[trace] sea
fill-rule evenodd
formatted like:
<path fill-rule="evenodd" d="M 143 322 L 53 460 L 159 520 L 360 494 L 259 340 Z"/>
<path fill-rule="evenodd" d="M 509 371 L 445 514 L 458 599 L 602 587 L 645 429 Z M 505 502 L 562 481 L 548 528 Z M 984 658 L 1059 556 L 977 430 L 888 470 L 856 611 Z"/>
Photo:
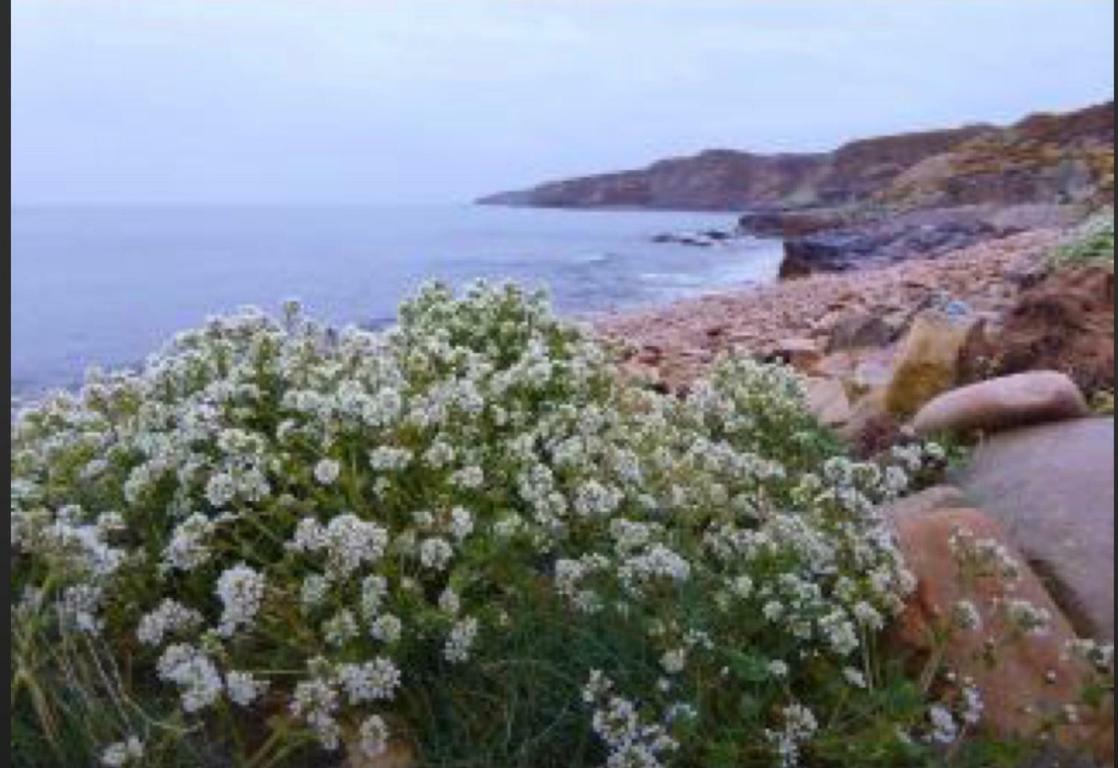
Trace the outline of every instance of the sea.
<path fill-rule="evenodd" d="M 440 279 L 458 287 L 478 278 L 514 281 L 548 290 L 555 311 L 569 315 L 589 315 L 627 310 L 710 292 L 775 280 L 781 257 L 780 241 L 741 238 L 709 247 L 652 242 L 657 234 L 734 228 L 735 215 L 722 213 L 559 210 L 468 205 L 400 206 L 166 206 L 17 207 L 11 210 L 11 388 L 14 403 L 37 397 L 49 389 L 77 387 L 90 365 L 108 369 L 137 365 L 176 331 L 203 323 L 207 317 L 251 304 L 276 314 L 286 299 L 300 299 L 307 313 L 337 326 L 352 324 L 375 328 L 394 323 L 397 304 L 427 279 Z"/>

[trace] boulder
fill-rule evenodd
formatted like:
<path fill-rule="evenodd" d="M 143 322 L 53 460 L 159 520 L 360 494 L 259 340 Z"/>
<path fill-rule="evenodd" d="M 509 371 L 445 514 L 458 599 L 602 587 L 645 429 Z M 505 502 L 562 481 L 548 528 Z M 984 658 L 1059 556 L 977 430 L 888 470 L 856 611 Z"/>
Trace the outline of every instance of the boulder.
<path fill-rule="evenodd" d="M 1043 717 L 1057 715 L 1065 705 L 1076 703 L 1088 677 L 1084 666 L 1062 660 L 1065 644 L 1077 636 L 1040 581 L 1027 566 L 1021 567 L 1021 576 L 1011 587 L 998 579 L 985 578 L 968 581 L 960 579 L 949 541 L 957 529 L 968 531 L 980 539 L 992 539 L 1022 563 L 1001 527 L 991 518 L 974 508 L 926 509 L 917 513 L 890 513 L 900 546 L 918 585 L 893 631 L 892 640 L 922 659 L 936 651 L 934 635 L 950 627 L 953 608 L 958 600 L 968 600 L 976 606 L 981 623 L 974 629 L 955 628 L 941 650 L 943 664 L 961 677 L 971 677 L 981 694 L 984 706 L 979 726 L 999 737 L 1036 735 Z M 1053 735 L 1059 744 L 1078 753 L 1088 752 L 1101 761 L 1114 759 L 1113 702 L 1100 713 L 1081 707 L 1079 724 L 1057 726 Z M 1013 637 L 997 601 L 1010 597 L 1025 599 L 1051 616 L 1046 632 Z"/>
<path fill-rule="evenodd" d="M 1045 577 L 1050 591 L 1081 635 L 1114 640 L 1114 418 L 1086 418 L 998 433 L 978 446 L 967 466 L 954 473 L 953 479 L 977 503 L 1001 523 L 1036 570 Z"/>
<path fill-rule="evenodd" d="M 805 380 L 805 386 L 807 393 L 808 409 L 824 424 L 830 426 L 836 426 L 847 422 L 851 416 L 851 408 L 844 387 L 838 379 L 812 377 Z"/>
<path fill-rule="evenodd" d="M 878 314 L 865 311 L 853 311 L 840 316 L 830 330 L 826 348 L 828 353 L 849 349 L 868 347 L 878 347 L 887 344 L 893 339 L 895 329 L 883 320 Z"/>
<path fill-rule="evenodd" d="M 939 432 L 969 432 L 975 430 L 991 431 L 1049 421 L 1082 417 L 1090 413 L 1087 404 L 1075 383 L 1065 374 L 1053 371 L 1035 371 L 996 378 L 957 388 L 937 396 L 920 408 L 914 419 L 913 425 L 917 434 L 927 435 Z"/>
<path fill-rule="evenodd" d="M 959 353 L 969 336 L 981 329 L 981 323 L 974 317 L 952 317 L 937 311 L 925 311 L 916 317 L 898 351 L 890 381 L 886 389 L 886 405 L 891 413 L 901 416 L 913 414 L 927 401 L 956 384 Z"/>

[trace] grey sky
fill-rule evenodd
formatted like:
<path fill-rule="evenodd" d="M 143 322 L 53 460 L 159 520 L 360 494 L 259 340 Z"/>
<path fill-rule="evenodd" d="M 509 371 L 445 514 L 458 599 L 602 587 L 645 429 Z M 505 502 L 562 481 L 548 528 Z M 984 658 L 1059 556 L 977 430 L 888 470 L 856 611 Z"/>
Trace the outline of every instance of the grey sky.
<path fill-rule="evenodd" d="M 824 149 L 854 137 L 982 120 L 1006 122 L 1032 111 L 1068 109 L 1113 98 L 1113 4 L 1107 0 L 725 0 L 492 0 L 211 0 L 12 0 L 12 189 L 14 202 L 320 202 L 457 201 L 554 177 L 639 166 L 658 158 L 718 146 L 766 151 Z"/>

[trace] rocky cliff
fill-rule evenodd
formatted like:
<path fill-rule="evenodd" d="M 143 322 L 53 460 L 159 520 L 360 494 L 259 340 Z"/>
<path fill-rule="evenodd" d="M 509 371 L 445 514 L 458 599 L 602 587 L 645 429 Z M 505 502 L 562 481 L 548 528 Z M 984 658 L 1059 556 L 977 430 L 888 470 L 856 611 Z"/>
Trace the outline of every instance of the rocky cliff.
<path fill-rule="evenodd" d="M 1059 115 L 1035 115 L 1009 127 L 973 125 L 953 129 L 910 133 L 853 141 L 831 152 L 769 155 L 721 149 L 655 163 L 646 168 L 546 183 L 528 190 L 505 192 L 480 199 L 479 203 L 555 207 L 634 207 L 712 210 L 782 210 L 874 205 L 900 209 L 974 204 L 1061 203 L 1113 194 L 1113 102 Z"/>

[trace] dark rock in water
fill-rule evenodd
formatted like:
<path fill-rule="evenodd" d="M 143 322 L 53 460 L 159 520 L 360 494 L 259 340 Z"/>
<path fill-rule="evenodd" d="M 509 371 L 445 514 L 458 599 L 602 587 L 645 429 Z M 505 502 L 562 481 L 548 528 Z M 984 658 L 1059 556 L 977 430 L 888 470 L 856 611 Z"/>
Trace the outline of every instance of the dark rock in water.
<path fill-rule="evenodd" d="M 727 240 L 733 238 L 733 233 L 720 230 L 711 229 L 713 230 L 705 230 L 701 233 L 712 240 L 721 241 Z"/>
<path fill-rule="evenodd" d="M 1049 590 L 1080 635 L 1110 640 L 1114 639 L 1114 420 L 1109 418 L 1085 418 L 1002 432 L 981 443 L 969 464 L 954 481 L 989 514 L 999 520 L 1007 529 L 1013 541 L 1047 583 Z"/>
<path fill-rule="evenodd" d="M 700 232 L 666 233 L 657 234 L 651 238 L 653 243 L 668 244 L 676 244 L 700 247 L 707 247 L 730 240 L 734 237 L 734 233 L 718 230 L 705 230 Z"/>

